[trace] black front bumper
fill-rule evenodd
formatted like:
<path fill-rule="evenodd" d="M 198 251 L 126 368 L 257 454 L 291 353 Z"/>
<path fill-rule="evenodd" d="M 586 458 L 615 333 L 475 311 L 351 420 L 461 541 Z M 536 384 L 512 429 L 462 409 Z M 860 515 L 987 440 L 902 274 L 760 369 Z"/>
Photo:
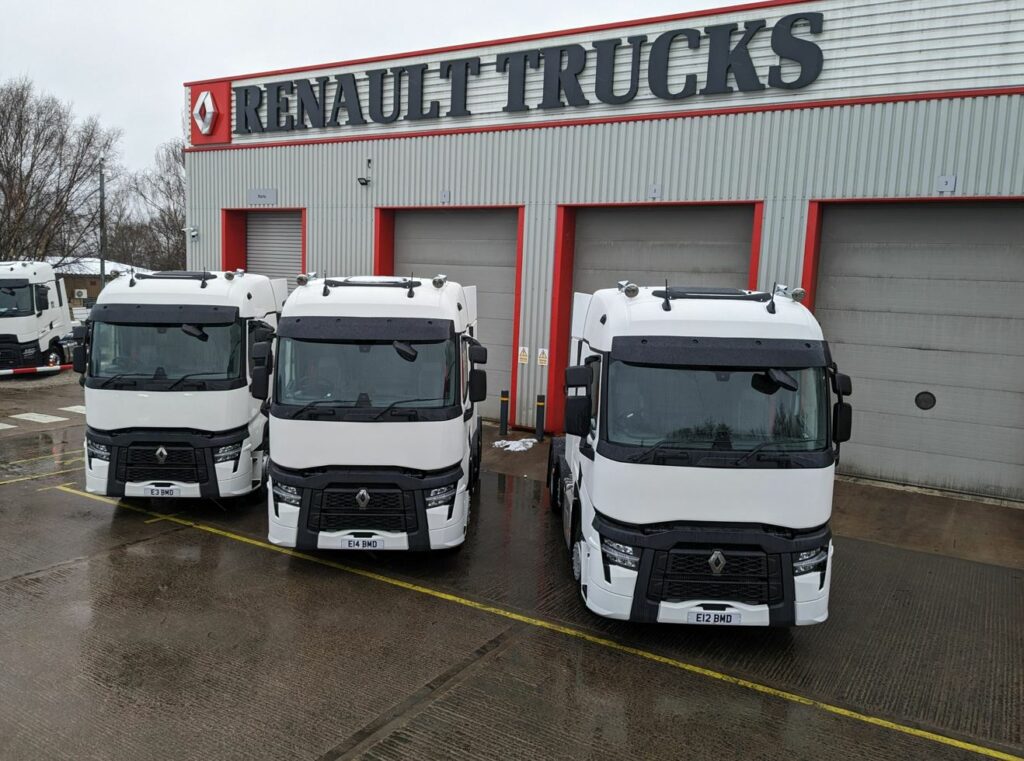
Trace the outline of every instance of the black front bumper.
<path fill-rule="evenodd" d="M 464 476 L 461 464 L 435 471 L 417 471 L 408 469 L 381 467 L 336 467 L 301 470 L 286 469 L 270 461 L 269 474 L 273 482 L 292 486 L 300 490 L 301 501 L 296 534 L 296 549 L 316 550 L 319 531 L 353 530 L 398 532 L 407 534 L 409 550 L 430 550 L 430 541 L 425 497 L 429 490 L 455 484 Z M 366 490 L 368 499 L 364 507 L 354 501 L 360 490 Z"/>
<path fill-rule="evenodd" d="M 768 606 L 770 626 L 789 626 L 795 624 L 793 561 L 795 554 L 828 545 L 832 534 L 828 524 L 804 530 L 752 524 L 718 524 L 696 523 L 641 526 L 622 523 L 596 513 L 592 526 L 600 536 L 642 550 L 630 617 L 631 621 L 656 622 L 660 603 L 700 599 Z M 716 572 L 711 561 L 715 551 L 721 554 L 722 564 Z"/>
<path fill-rule="evenodd" d="M 34 342 L 20 343 L 15 335 L 0 335 L 0 369 L 13 369 L 27 367 L 36 367 L 43 358 L 38 349 L 38 344 Z"/>
<path fill-rule="evenodd" d="M 244 441 L 248 434 L 248 427 L 241 428 L 215 433 L 181 429 L 128 429 L 106 432 L 87 427 L 87 438 L 109 447 L 110 455 L 106 493 L 112 497 L 124 496 L 126 483 L 133 483 L 164 480 L 198 485 L 202 498 L 216 498 L 220 496 L 213 454 L 219 448 Z M 161 446 L 167 451 L 162 463 L 155 452 Z"/>

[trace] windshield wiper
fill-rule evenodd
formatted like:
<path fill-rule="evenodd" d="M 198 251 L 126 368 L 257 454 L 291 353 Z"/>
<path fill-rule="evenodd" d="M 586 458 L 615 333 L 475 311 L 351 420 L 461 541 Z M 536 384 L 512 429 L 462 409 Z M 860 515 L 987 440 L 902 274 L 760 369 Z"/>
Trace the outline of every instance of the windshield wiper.
<path fill-rule="evenodd" d="M 140 373 L 122 372 L 124 373 L 119 373 L 104 380 L 99 386 L 99 388 L 105 388 L 117 380 L 128 377 L 142 377 L 147 378 L 152 376 L 145 373 Z"/>
<path fill-rule="evenodd" d="M 356 404 L 356 400 L 320 399 L 311 401 L 303 406 L 290 416 L 291 419 L 295 419 L 305 412 L 321 405 L 333 405 L 337 406 L 348 405 L 352 405 Z"/>
<path fill-rule="evenodd" d="M 397 400 L 384 408 L 370 420 L 376 421 L 386 413 L 397 406 L 417 402 L 444 402 L 445 398 L 414 398 L 410 399 Z"/>
<path fill-rule="evenodd" d="M 775 443 L 769 440 L 766 440 L 748 451 L 736 460 L 734 464 L 737 467 L 742 465 L 750 459 L 756 454 L 761 451 L 770 444 Z"/>
<path fill-rule="evenodd" d="M 218 371 L 199 371 L 201 372 L 188 373 L 176 379 L 167 389 L 169 391 L 175 389 L 179 384 L 188 379 L 201 375 L 215 374 Z"/>
<path fill-rule="evenodd" d="M 638 462 L 656 453 L 662 449 L 666 449 L 675 450 L 676 455 L 684 459 L 689 460 L 691 456 L 679 445 L 687 443 L 682 441 L 671 439 L 664 439 L 631 456 L 628 462 Z M 672 444 L 676 446 L 668 446 Z"/>

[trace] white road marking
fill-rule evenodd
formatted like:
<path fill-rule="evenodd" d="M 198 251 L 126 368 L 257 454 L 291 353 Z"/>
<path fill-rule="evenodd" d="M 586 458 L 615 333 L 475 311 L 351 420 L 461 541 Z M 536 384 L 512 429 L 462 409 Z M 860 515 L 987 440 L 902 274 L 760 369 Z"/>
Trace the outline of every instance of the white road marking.
<path fill-rule="evenodd" d="M 76 405 L 72 406 L 60 408 L 61 411 L 72 412 L 70 413 L 86 414 L 86 407 L 83 405 Z"/>
<path fill-rule="evenodd" d="M 10 418 L 45 424 L 46 423 L 52 423 L 66 421 L 68 418 L 61 417 L 39 413 L 28 412 L 9 416 Z"/>
<path fill-rule="evenodd" d="M 4 430 L 9 429 L 16 428 L 17 426 L 9 424 L 4 423 L 0 423 L 0 430 Z"/>

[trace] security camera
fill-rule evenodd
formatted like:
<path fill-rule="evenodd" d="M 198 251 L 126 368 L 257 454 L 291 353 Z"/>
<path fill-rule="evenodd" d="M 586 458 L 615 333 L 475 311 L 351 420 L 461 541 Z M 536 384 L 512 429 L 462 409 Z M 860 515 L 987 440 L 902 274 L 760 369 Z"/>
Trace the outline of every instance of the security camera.
<path fill-rule="evenodd" d="M 182 232 L 186 233 L 190 238 L 194 239 L 198 237 L 198 229 L 195 227 L 186 227 L 182 228 Z"/>
<path fill-rule="evenodd" d="M 369 185 L 371 180 L 367 177 L 358 177 L 357 180 L 360 185 L 365 187 Z"/>

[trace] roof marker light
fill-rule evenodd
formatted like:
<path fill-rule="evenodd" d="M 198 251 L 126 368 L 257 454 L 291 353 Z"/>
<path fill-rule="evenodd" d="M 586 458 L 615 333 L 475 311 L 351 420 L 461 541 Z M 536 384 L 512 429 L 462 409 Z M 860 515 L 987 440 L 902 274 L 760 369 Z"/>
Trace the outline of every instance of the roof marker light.
<path fill-rule="evenodd" d="M 447 276 L 443 274 L 437 274 L 432 280 L 432 285 L 437 289 L 443 288 L 447 281 Z"/>
<path fill-rule="evenodd" d="M 802 302 L 806 297 L 806 290 L 802 288 L 794 288 L 791 293 L 792 299 L 797 302 Z"/>
<path fill-rule="evenodd" d="M 296 277 L 296 284 L 299 286 L 304 286 L 308 284 L 309 280 L 309 276 L 305 274 L 301 274 Z"/>
<path fill-rule="evenodd" d="M 233 280 L 235 276 L 235 273 L 230 271 L 226 271 L 224 274 L 225 279 L 229 281 Z"/>
<path fill-rule="evenodd" d="M 629 298 L 634 298 L 638 296 L 640 291 L 639 286 L 634 283 L 627 283 L 622 289 L 625 296 Z"/>

